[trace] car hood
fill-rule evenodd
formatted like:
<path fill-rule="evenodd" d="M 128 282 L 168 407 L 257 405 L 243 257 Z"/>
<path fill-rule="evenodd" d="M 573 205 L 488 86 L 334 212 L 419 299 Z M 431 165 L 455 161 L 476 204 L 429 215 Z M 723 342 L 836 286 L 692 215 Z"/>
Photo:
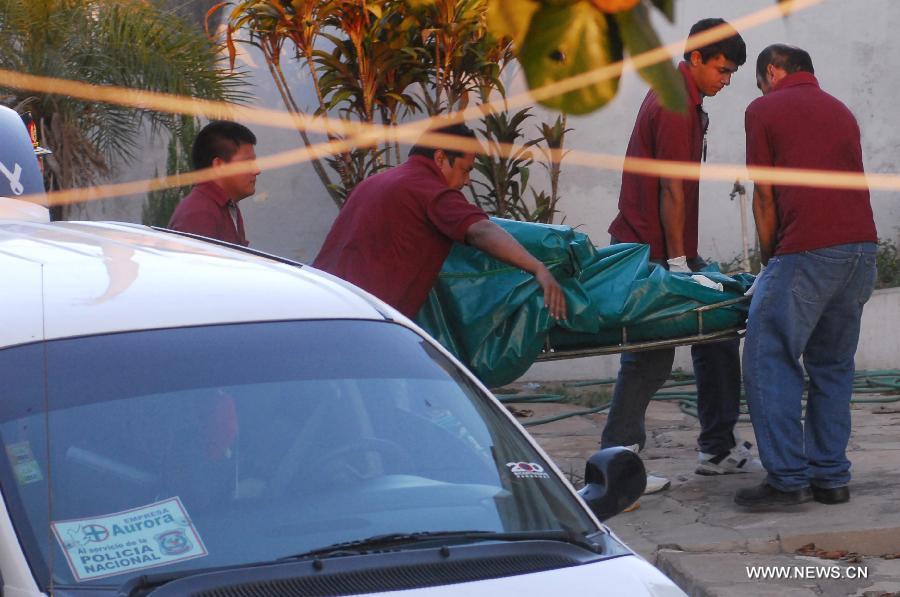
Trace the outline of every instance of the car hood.
<path fill-rule="evenodd" d="M 582 597 L 621 595 L 632 597 L 686 597 L 685 593 L 658 570 L 637 556 L 624 556 L 592 563 L 531 574 L 519 575 L 487 580 L 419 589 L 369 594 L 382 596 L 431 597 L 456 597 L 463 594 L 469 597 L 544 597 L 548 595 L 576 592 Z"/>

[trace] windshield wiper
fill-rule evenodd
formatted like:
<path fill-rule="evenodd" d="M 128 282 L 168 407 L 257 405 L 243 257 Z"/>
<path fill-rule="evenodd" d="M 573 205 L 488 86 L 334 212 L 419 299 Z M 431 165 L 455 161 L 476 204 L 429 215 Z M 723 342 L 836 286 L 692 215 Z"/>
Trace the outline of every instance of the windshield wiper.
<path fill-rule="evenodd" d="M 466 530 L 462 531 L 429 531 L 409 533 L 396 533 L 377 535 L 363 539 L 338 543 L 280 558 L 276 561 L 286 561 L 349 555 L 358 555 L 389 548 L 425 543 L 439 542 L 450 539 L 455 544 L 483 541 L 526 541 L 533 540 L 560 541 L 576 545 L 596 552 L 600 546 L 579 534 L 564 530 L 529 531 L 513 532 L 502 532 L 475 530 Z"/>
<path fill-rule="evenodd" d="M 428 531 L 408 533 L 396 533 L 377 535 L 363 539 L 338 543 L 268 561 L 263 561 L 227 566 L 184 570 L 137 576 L 127 581 L 120 587 L 118 595 L 133 597 L 147 594 L 154 589 L 173 581 L 202 574 L 231 571 L 297 561 L 345 556 L 360 555 L 396 547 L 427 543 L 451 542 L 455 544 L 485 541 L 558 541 L 573 544 L 598 554 L 603 546 L 590 540 L 593 535 L 586 536 L 573 531 L 559 530 L 508 532 L 501 532 L 477 530 L 464 530 L 462 531 Z"/>

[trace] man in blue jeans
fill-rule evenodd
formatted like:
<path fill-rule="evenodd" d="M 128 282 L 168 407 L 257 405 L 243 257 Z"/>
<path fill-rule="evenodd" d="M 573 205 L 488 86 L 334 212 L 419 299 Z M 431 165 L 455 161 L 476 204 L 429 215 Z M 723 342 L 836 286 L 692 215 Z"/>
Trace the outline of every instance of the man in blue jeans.
<path fill-rule="evenodd" d="M 746 60 L 746 43 L 736 31 L 727 38 L 687 52 L 680 66 L 689 106 L 684 114 L 664 109 L 653 89 L 646 95 L 637 117 L 626 153 L 627 157 L 699 163 L 704 158 L 708 117 L 702 106 L 703 98 L 715 96 L 730 83 L 731 77 Z M 651 259 L 672 271 L 690 274 L 705 265 L 698 254 L 699 181 L 623 173 L 618 215 L 609 228 L 613 242 L 636 242 L 650 245 Z M 691 347 L 698 390 L 698 415 L 702 429 L 698 441 L 700 452 L 696 473 L 710 475 L 761 471 L 760 463 L 751 456 L 749 443 L 736 441 L 733 430 L 739 415 L 741 381 L 739 341 L 735 340 Z M 636 451 L 643 447 L 646 437 L 644 418 L 651 399 L 670 375 L 674 358 L 674 348 L 623 354 L 608 419 L 601 438 L 601 447 L 624 446 Z M 693 24 L 690 36 L 727 24 L 721 19 L 705 19 Z M 669 485 L 668 479 L 648 474 L 646 494 L 661 490 Z"/>
<path fill-rule="evenodd" d="M 760 243 L 761 259 L 765 267 L 754 285 L 743 356 L 746 393 L 762 462 L 768 474 L 763 484 L 737 491 L 734 502 L 749 509 L 798 504 L 812 500 L 831 505 L 849 500 L 850 463 L 845 453 L 851 430 L 850 402 L 863 306 L 873 291 L 875 279 L 876 232 L 868 190 L 848 190 L 755 183 L 753 207 Z M 864 173 L 858 123 L 845 105 L 819 88 L 809 53 L 799 48 L 776 43 L 762 51 L 757 62 L 757 84 L 764 95 L 748 105 L 745 121 L 748 165 Z M 804 422 L 801 421 L 805 369 L 810 381 Z"/>

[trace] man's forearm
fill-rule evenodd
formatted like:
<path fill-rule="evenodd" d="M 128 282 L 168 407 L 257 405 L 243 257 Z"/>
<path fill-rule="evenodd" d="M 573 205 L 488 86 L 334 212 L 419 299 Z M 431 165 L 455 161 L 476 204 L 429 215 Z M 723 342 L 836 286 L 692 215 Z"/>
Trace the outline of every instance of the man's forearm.
<path fill-rule="evenodd" d="M 661 185 L 660 204 L 660 217 L 666 245 L 666 257 L 670 259 L 681 256 L 685 256 L 684 240 L 685 204 L 683 184 L 681 180 L 664 178 L 659 181 Z"/>
<path fill-rule="evenodd" d="M 536 274 L 542 266 L 541 262 L 532 255 L 513 237 L 499 226 L 488 220 L 483 220 L 470 226 L 466 233 L 466 243 L 489 254 L 497 259 L 519 268 L 532 274 Z"/>
<path fill-rule="evenodd" d="M 559 320 L 565 319 L 567 314 L 565 297 L 562 289 L 548 268 L 531 254 L 516 240 L 507 232 L 489 220 L 483 220 L 471 225 L 466 233 L 466 242 L 500 260 L 515 266 L 534 275 L 543 292 L 544 302 L 551 316 Z"/>
<path fill-rule="evenodd" d="M 760 259 L 762 264 L 767 264 L 769 260 L 776 250 L 778 218 L 772 185 L 754 184 L 753 213 L 760 245 Z"/>

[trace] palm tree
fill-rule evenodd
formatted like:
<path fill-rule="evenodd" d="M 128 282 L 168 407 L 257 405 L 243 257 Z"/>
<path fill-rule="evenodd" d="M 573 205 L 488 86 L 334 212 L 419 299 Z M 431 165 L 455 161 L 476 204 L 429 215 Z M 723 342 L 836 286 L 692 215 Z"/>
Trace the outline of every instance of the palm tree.
<path fill-rule="evenodd" d="M 219 47 L 211 43 L 199 28 L 150 3 L 136 0 L 0 0 L 0 68 L 44 76 L 212 99 L 240 100 L 244 97 L 238 89 L 242 74 L 230 72 L 227 63 L 220 62 Z M 176 115 L 80 100 L 65 96 L 4 89 L 0 80 L 0 101 L 15 108 L 30 110 L 38 123 L 42 143 L 55 153 L 46 160 L 45 185 L 50 190 L 88 186 L 109 175 L 116 161 L 127 163 L 140 155 L 139 143 L 146 124 L 155 133 L 165 130 L 176 136 L 186 120 Z"/>

